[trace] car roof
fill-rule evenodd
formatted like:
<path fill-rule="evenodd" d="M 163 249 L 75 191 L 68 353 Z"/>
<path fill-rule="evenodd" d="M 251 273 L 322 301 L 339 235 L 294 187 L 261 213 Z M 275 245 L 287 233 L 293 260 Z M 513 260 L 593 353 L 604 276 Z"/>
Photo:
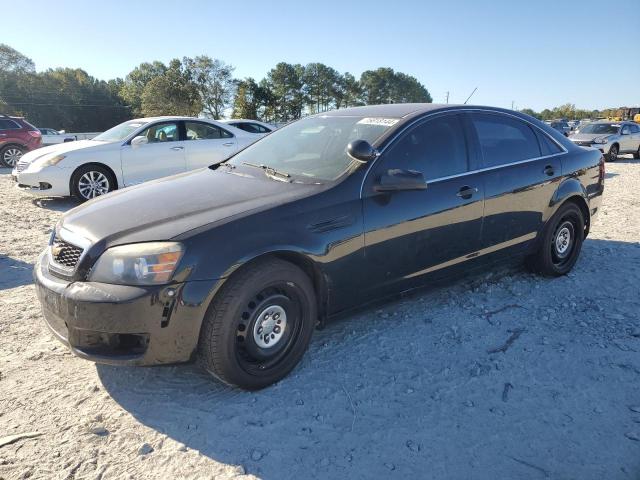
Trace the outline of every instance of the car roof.
<path fill-rule="evenodd" d="M 446 104 L 422 103 L 399 103 L 397 104 L 391 104 L 371 105 L 334 110 L 329 112 L 322 113 L 319 115 L 334 116 L 375 116 L 404 117 L 427 112 L 443 108 L 450 108 L 458 105 Z"/>

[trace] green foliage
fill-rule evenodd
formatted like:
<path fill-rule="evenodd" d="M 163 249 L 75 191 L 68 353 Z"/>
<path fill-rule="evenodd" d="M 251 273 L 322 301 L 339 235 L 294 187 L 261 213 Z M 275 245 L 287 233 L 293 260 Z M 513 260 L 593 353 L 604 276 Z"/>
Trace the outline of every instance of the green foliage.
<path fill-rule="evenodd" d="M 233 103 L 232 118 L 258 119 L 262 117 L 261 112 L 270 99 L 268 92 L 261 86 L 257 84 L 253 78 L 246 78 L 245 80 L 236 80 L 236 92 Z"/>
<path fill-rule="evenodd" d="M 143 88 L 141 99 L 141 108 L 144 116 L 182 115 L 187 116 L 196 116 L 202 111 L 203 105 L 197 86 L 191 77 L 191 72 L 177 59 L 173 59 L 163 74 L 152 78 Z"/>
<path fill-rule="evenodd" d="M 268 72 L 263 88 L 268 88 L 272 96 L 271 101 L 267 108 L 265 115 L 278 121 L 285 122 L 296 119 L 301 117 L 305 100 L 305 95 L 303 90 L 304 82 L 304 67 L 298 64 L 294 65 L 283 62 L 279 62 L 273 69 Z"/>
<path fill-rule="evenodd" d="M 183 62 L 185 68 L 189 73 L 192 80 L 195 84 L 198 91 L 203 108 L 204 113 L 216 119 L 220 119 L 223 115 L 224 110 L 228 107 L 231 101 L 235 87 L 233 76 L 234 67 L 228 65 L 217 59 L 213 59 L 205 55 L 201 55 L 194 58 L 184 57 Z"/>
<path fill-rule="evenodd" d="M 8 45 L 0 43 L 0 74 L 13 73 L 35 73 L 35 65 L 33 61 Z"/>
<path fill-rule="evenodd" d="M 600 111 L 596 110 L 591 110 L 577 109 L 574 104 L 569 103 L 550 109 L 545 109 L 540 112 L 536 112 L 529 108 L 521 109 L 520 111 L 541 120 L 545 120 L 564 119 L 571 120 L 594 119 L 605 116 L 609 116 L 609 110 Z"/>
<path fill-rule="evenodd" d="M 143 115 L 142 108 L 142 96 L 145 86 L 152 80 L 165 74 L 168 68 L 161 62 L 156 61 L 152 63 L 145 62 L 141 64 L 129 73 L 121 85 L 119 94 L 124 101 L 130 106 L 133 116 L 139 117 Z"/>
<path fill-rule="evenodd" d="M 395 72 L 393 69 L 381 67 L 376 70 L 369 70 L 362 73 L 360 80 L 360 84 L 362 91 L 362 100 L 364 104 L 381 104 L 415 102 L 424 102 L 428 103 L 432 102 L 432 97 L 426 88 L 418 82 L 416 78 L 401 72 Z"/>

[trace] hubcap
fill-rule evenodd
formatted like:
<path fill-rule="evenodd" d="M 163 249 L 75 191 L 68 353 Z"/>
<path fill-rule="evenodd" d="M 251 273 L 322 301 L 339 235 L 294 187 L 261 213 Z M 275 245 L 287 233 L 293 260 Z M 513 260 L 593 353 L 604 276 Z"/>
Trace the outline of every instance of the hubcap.
<path fill-rule="evenodd" d="M 556 251 L 559 256 L 564 256 L 568 250 L 570 246 L 571 240 L 571 233 L 568 227 L 565 226 L 558 231 L 555 241 Z"/>
<path fill-rule="evenodd" d="M 3 159 L 4 162 L 11 167 L 14 167 L 22 156 L 23 152 L 19 149 L 15 148 L 10 148 L 4 152 Z"/>
<path fill-rule="evenodd" d="M 109 192 L 109 180 L 103 173 L 95 171 L 89 171 L 80 177 L 78 184 L 78 189 L 81 195 L 86 199 L 91 199 Z"/>
<path fill-rule="evenodd" d="M 276 346 L 283 336 L 287 321 L 286 311 L 280 305 L 272 305 L 263 309 L 258 316 L 253 328 L 253 338 L 256 344 L 261 348 L 267 349 Z"/>

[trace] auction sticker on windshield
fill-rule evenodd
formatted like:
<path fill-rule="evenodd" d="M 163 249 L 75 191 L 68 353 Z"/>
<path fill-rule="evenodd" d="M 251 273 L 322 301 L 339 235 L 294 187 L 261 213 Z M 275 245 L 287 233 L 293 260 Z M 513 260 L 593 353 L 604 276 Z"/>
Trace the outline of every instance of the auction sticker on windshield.
<path fill-rule="evenodd" d="M 393 126 L 400 120 L 396 118 L 384 118 L 372 117 L 368 117 L 364 118 L 357 122 L 359 124 L 374 125 L 389 126 Z"/>

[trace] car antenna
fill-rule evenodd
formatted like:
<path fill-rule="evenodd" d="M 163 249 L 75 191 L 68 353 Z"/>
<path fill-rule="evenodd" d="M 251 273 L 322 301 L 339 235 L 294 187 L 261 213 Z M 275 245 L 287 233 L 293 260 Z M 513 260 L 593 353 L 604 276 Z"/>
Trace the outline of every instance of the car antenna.
<path fill-rule="evenodd" d="M 469 100 L 477 90 L 478 86 L 477 88 L 476 86 L 469 96 L 465 101 L 464 104 L 466 105 Z"/>

